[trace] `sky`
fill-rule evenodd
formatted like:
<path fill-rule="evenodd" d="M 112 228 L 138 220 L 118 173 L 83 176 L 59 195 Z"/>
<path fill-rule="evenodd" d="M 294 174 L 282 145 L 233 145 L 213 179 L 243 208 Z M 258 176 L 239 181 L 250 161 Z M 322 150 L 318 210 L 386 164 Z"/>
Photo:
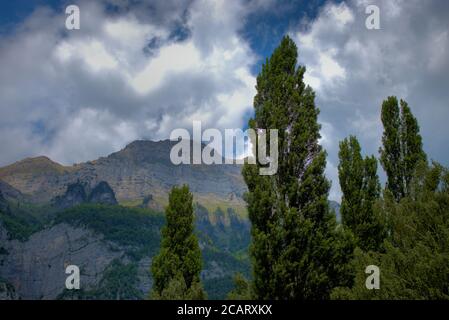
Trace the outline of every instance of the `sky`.
<path fill-rule="evenodd" d="M 431 159 L 449 165 L 449 0 L 348 0 L 344 1 L 302 0 L 295 1 L 251 0 L 216 1 L 204 0 L 141 0 L 51 0 L 18 0 L 0 2 L 0 166 L 28 157 L 45 155 L 58 162 L 68 165 L 98 158 L 119 150 L 135 139 L 167 139 L 174 128 L 191 129 L 193 120 L 201 120 L 203 128 L 244 128 L 253 111 L 256 78 L 262 64 L 277 46 L 284 35 L 288 35 L 298 44 L 299 64 L 306 66 L 305 82 L 316 91 L 316 104 L 320 108 L 321 142 L 328 154 L 326 174 L 333 183 L 329 198 L 339 201 L 341 193 L 338 184 L 338 142 L 351 134 L 358 136 L 364 154 L 377 156 L 382 134 L 380 107 L 383 100 L 392 95 L 406 100 L 420 123 L 425 149 Z M 67 30 L 65 8 L 71 4 L 79 5 L 81 17 L 81 30 Z M 380 8 L 380 30 L 367 30 L 365 8 L 372 3 Z"/>

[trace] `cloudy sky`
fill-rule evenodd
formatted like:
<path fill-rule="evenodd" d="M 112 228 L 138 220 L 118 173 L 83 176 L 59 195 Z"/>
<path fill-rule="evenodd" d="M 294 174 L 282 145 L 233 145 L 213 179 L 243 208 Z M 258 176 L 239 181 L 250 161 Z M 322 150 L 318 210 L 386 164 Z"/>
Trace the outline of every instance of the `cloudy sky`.
<path fill-rule="evenodd" d="M 379 117 L 381 101 L 391 94 L 406 100 L 419 120 L 426 150 L 430 158 L 449 165 L 449 0 L 358 0 L 336 1 L 312 0 L 293 1 L 251 0 L 214 1 L 206 0 L 177 1 L 169 0 L 148 1 L 128 0 L 61 0 L 43 1 L 18 0 L 0 2 L 0 165 L 8 164 L 26 157 L 44 155 L 66 165 L 97 158 L 118 150 L 135 139 L 166 139 L 174 128 L 191 128 L 193 120 L 201 120 L 204 128 L 244 128 L 252 112 L 252 100 L 255 94 L 255 79 L 263 61 L 269 56 L 284 34 L 289 34 L 299 47 L 299 63 L 307 67 L 306 80 L 316 91 L 322 127 L 322 142 L 329 154 L 327 173 L 333 184 L 330 198 L 338 200 L 340 194 L 336 172 L 338 142 L 349 134 L 358 135 L 365 154 L 377 154 L 382 130 Z M 81 29 L 68 31 L 65 27 L 65 7 L 70 4 L 77 4 L 81 11 Z M 365 7 L 375 3 L 380 9 L 380 30 L 367 30 Z"/>

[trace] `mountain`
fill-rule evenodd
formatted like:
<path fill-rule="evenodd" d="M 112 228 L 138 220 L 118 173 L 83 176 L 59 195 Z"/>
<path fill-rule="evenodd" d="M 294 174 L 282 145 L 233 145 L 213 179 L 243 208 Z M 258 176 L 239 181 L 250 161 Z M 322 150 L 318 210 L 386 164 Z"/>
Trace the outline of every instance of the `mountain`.
<path fill-rule="evenodd" d="M 74 206 L 86 203 L 95 203 L 113 205 L 118 205 L 114 192 L 107 182 L 102 181 L 95 186 L 92 190 L 87 193 L 85 184 L 79 181 L 76 182 L 69 184 L 66 191 L 63 195 L 58 196 L 52 200 L 52 205 L 60 209 L 70 208 Z"/>
<path fill-rule="evenodd" d="M 188 184 L 194 196 L 197 232 L 203 256 L 203 266 L 202 279 L 209 298 L 224 298 L 233 287 L 232 276 L 239 271 L 249 277 L 250 268 L 247 250 L 250 239 L 250 225 L 246 217 L 242 196 L 246 189 L 238 165 L 209 166 L 205 165 L 172 165 L 169 156 L 174 143 L 166 140 L 157 142 L 149 141 L 135 141 L 120 151 L 93 161 L 67 166 L 59 164 L 46 157 L 28 158 L 0 169 L 0 299 L 143 299 L 148 295 L 152 284 L 150 269 L 152 257 L 159 251 L 161 230 L 165 219 L 162 211 L 167 202 L 168 193 L 173 185 Z M 65 291 L 65 267 L 71 264 L 79 266 L 81 273 L 81 291 Z"/>
<path fill-rule="evenodd" d="M 2 212 L 9 213 L 10 210 L 9 205 L 1 190 L 0 191 L 0 211 Z"/>
<path fill-rule="evenodd" d="M 0 192 L 5 198 L 10 199 L 19 200 L 23 199 L 23 196 L 20 191 L 14 188 L 10 185 L 1 180 L 0 181 Z"/>
<path fill-rule="evenodd" d="M 114 191 L 119 203 L 124 204 L 139 204 L 151 194 L 154 207 L 161 208 L 167 204 L 168 198 L 168 191 L 175 185 L 188 184 L 197 201 L 209 209 L 213 210 L 217 207 L 224 209 L 231 207 L 241 214 L 245 211 L 242 196 L 246 188 L 240 173 L 241 167 L 237 165 L 173 165 L 170 160 L 170 151 L 175 142 L 166 140 L 157 142 L 151 141 L 134 141 L 121 150 L 105 157 L 71 166 L 63 166 L 46 157 L 29 158 L 15 163 L 0 169 L 0 179 L 29 197 L 33 203 L 45 203 L 64 193 L 67 185 L 82 181 L 91 189 L 101 181 L 106 181 Z"/>
<path fill-rule="evenodd" d="M 152 285 L 150 270 L 152 258 L 159 250 L 161 229 L 165 222 L 163 211 L 167 201 L 169 191 L 173 185 L 188 184 L 194 196 L 197 233 L 202 251 L 203 263 L 202 280 L 210 299 L 224 298 L 233 287 L 233 275 L 238 272 L 250 277 L 250 265 L 248 251 L 250 240 L 250 224 L 247 218 L 243 195 L 246 190 L 239 165 L 173 165 L 170 160 L 170 151 L 175 142 L 166 140 L 157 142 L 149 141 L 134 141 L 121 150 L 99 159 L 69 166 L 63 166 L 46 157 L 28 158 L 0 169 L 0 299 L 142 299 L 147 297 Z M 65 268 L 72 263 L 80 267 L 81 273 L 81 291 L 65 291 Z M 329 203 L 339 217 L 339 205 L 335 202 Z"/>

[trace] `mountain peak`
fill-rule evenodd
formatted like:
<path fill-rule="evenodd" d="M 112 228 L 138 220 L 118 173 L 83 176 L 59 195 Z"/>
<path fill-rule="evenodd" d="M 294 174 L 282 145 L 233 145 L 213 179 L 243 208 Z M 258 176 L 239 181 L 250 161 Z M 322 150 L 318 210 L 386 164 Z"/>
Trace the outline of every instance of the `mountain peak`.
<path fill-rule="evenodd" d="M 163 140 L 156 141 L 150 140 L 135 140 L 126 145 L 124 149 L 130 149 L 142 147 L 149 147 L 161 144 L 170 144 L 171 141 L 167 139 Z"/>
<path fill-rule="evenodd" d="M 77 181 L 82 181 L 92 188 L 102 181 L 106 181 L 114 192 L 117 200 L 121 202 L 141 202 L 150 193 L 158 204 L 165 205 L 168 199 L 167 194 L 173 186 L 187 184 L 189 185 L 197 200 L 214 209 L 219 204 L 226 203 L 225 207 L 234 206 L 239 208 L 244 208 L 242 196 L 246 189 L 241 173 L 241 165 L 174 165 L 170 159 L 171 148 L 179 142 L 164 140 L 157 141 L 135 140 L 119 151 L 98 159 L 68 167 L 63 166 L 45 157 L 29 158 L 0 169 L 0 178 L 36 202 L 46 202 L 58 196 L 63 195 L 66 190 L 66 186 Z M 112 202 L 114 197 L 109 197 Z"/>
<path fill-rule="evenodd" d="M 150 141 L 152 140 L 135 140 L 127 145 L 121 150 L 117 152 L 111 154 L 105 159 L 125 160 L 137 163 L 154 163 L 158 162 L 165 163 L 170 160 L 170 151 L 172 143 L 170 140 Z"/>
<path fill-rule="evenodd" d="M 32 157 L 26 158 L 4 167 L 0 168 L 0 178 L 6 176 L 20 172 L 22 174 L 38 174 L 54 172 L 55 173 L 61 173 L 70 169 L 56 162 L 45 156 L 39 156 L 37 157 Z"/>

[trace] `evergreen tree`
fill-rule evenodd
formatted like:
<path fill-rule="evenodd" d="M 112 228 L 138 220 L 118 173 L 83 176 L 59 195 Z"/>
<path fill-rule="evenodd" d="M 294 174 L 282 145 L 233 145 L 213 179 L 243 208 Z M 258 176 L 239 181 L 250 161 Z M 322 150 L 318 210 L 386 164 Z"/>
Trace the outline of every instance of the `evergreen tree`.
<path fill-rule="evenodd" d="M 356 237 L 357 245 L 364 250 L 378 250 L 380 247 L 386 234 L 382 217 L 373 208 L 375 201 L 379 198 L 380 192 L 380 185 L 377 173 L 377 161 L 374 156 L 362 158 L 360 144 L 355 136 L 351 136 L 340 142 L 339 158 L 340 162 L 338 167 L 340 187 L 343 193 L 340 212 L 342 216 L 342 223 L 352 231 Z"/>
<path fill-rule="evenodd" d="M 234 275 L 234 289 L 229 292 L 227 296 L 228 301 L 229 300 L 250 300 L 251 298 L 250 286 L 248 280 L 240 273 L 238 273 Z"/>
<path fill-rule="evenodd" d="M 200 282 L 200 272 L 202 267 L 201 254 L 196 235 L 193 233 L 194 229 L 194 217 L 192 199 L 192 195 L 189 191 L 189 189 L 186 185 L 182 187 L 174 187 L 169 194 L 169 204 L 166 210 L 166 225 L 162 231 L 162 240 L 160 253 L 154 258 L 151 269 L 154 281 L 152 297 L 156 299 L 203 299 L 205 295 Z"/>
<path fill-rule="evenodd" d="M 335 218 L 329 211 L 327 198 L 330 185 L 324 174 L 326 163 L 326 154 L 318 143 L 320 126 L 317 121 L 319 111 L 315 106 L 313 90 L 303 82 L 305 67 L 296 68 L 297 58 L 297 47 L 289 37 L 284 37 L 280 45 L 262 67 L 262 71 L 257 78 L 257 94 L 254 99 L 255 117 L 249 121 L 249 127 L 255 129 L 279 129 L 278 136 L 279 153 L 277 174 L 270 176 L 259 176 L 260 164 L 256 165 L 245 164 L 242 172 L 249 191 L 245 196 L 252 225 L 252 242 L 250 250 L 253 264 L 253 286 L 252 291 L 257 299 L 319 299 L 328 298 L 332 287 L 346 281 L 346 260 L 351 258 L 352 250 L 348 235 L 337 229 Z"/>
<path fill-rule="evenodd" d="M 410 183 L 417 165 L 421 161 L 426 161 L 426 156 L 422 148 L 422 139 L 419 133 L 419 126 L 416 119 L 405 101 L 401 100 L 399 106 L 397 98 L 392 96 L 387 98 L 382 105 L 381 117 L 384 128 L 382 140 L 383 145 L 380 149 L 380 161 L 387 175 L 387 183 L 386 187 L 393 195 L 397 202 L 410 193 Z"/>
<path fill-rule="evenodd" d="M 415 170 L 415 174 L 410 183 L 410 194 L 397 203 L 393 197 L 386 197 L 381 200 L 381 209 L 391 217 L 391 235 L 385 242 L 385 251 L 381 253 L 377 252 L 363 252 L 357 248 L 353 265 L 356 274 L 354 287 L 338 288 L 333 291 L 332 298 L 343 299 L 449 299 L 449 175 L 449 171 L 436 163 L 429 167 L 424 163 L 420 163 Z M 364 269 L 369 265 L 375 265 L 379 267 L 380 273 L 380 290 L 367 290 L 365 283 L 367 276 Z"/>

